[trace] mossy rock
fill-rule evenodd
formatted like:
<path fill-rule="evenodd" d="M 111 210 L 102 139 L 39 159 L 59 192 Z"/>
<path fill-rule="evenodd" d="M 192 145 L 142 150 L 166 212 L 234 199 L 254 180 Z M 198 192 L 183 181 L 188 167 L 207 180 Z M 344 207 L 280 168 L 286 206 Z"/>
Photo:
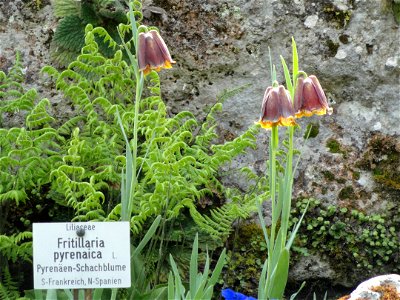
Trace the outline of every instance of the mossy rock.
<path fill-rule="evenodd" d="M 225 285 L 240 291 L 241 292 L 248 295 L 257 295 L 258 284 L 262 267 L 267 255 L 267 250 L 262 229 L 259 224 L 252 223 L 248 223 L 243 225 L 239 226 L 237 233 L 230 240 L 234 240 L 233 244 L 228 252 L 228 263 L 223 280 Z"/>
<path fill-rule="evenodd" d="M 400 241 L 397 233 L 400 227 L 400 222 L 386 215 L 368 215 L 361 211 L 350 207 L 332 205 L 325 207 L 322 202 L 315 199 L 298 199 L 295 206 L 292 210 L 292 223 L 297 222 L 306 204 L 310 201 L 309 207 L 295 241 L 295 247 L 303 249 L 303 252 L 315 253 L 329 259 L 330 264 L 337 274 L 345 274 L 351 280 L 358 280 L 380 272 L 399 271 L 399 259 L 396 253 L 400 246 Z"/>
<path fill-rule="evenodd" d="M 388 136 L 377 134 L 370 139 L 368 144 L 367 149 L 361 159 L 355 164 L 362 169 L 372 172 L 375 180 L 384 187 L 390 189 L 400 190 L 400 142 L 398 137 L 394 136 Z"/>
<path fill-rule="evenodd" d="M 314 138 L 319 134 L 319 130 L 320 126 L 319 123 L 316 123 L 312 122 L 307 125 L 303 138 L 305 139 Z"/>
<path fill-rule="evenodd" d="M 332 4 L 328 4 L 324 6 L 323 10 L 326 20 L 334 24 L 337 29 L 345 28 L 348 24 L 349 23 L 352 16 L 352 11 L 350 10 L 342 10 L 336 7 L 336 6 Z"/>

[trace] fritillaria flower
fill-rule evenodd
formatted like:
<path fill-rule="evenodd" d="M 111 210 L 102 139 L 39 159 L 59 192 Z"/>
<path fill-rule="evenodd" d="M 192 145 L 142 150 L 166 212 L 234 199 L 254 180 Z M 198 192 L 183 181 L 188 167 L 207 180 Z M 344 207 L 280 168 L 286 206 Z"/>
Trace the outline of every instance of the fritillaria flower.
<path fill-rule="evenodd" d="M 289 92 L 281 85 L 276 87 L 268 87 L 264 95 L 264 98 L 262 104 L 261 116 L 258 123 L 264 128 L 269 129 L 275 126 L 292 126 L 296 125 L 294 115 L 294 110 L 290 96 Z"/>
<path fill-rule="evenodd" d="M 301 77 L 297 79 L 297 85 L 294 97 L 294 102 L 295 116 L 298 118 L 305 116 L 309 117 L 315 114 L 318 115 L 331 114 L 333 109 L 329 107 L 325 94 L 318 80 L 314 75 L 311 75 L 305 79 Z"/>
<path fill-rule="evenodd" d="M 147 32 L 143 32 L 139 33 L 138 40 L 138 60 L 139 70 L 142 71 L 146 76 L 152 70 L 160 71 L 162 69 L 167 69 L 172 68 L 172 63 L 176 63 L 172 59 L 168 49 L 163 39 L 156 30 L 151 30 Z"/>

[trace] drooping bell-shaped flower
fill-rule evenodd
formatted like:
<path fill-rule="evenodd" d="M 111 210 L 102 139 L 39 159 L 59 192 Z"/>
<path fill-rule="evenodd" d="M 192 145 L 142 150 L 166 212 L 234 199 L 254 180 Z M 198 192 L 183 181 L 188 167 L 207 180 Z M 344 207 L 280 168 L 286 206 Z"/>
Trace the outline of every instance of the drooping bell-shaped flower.
<path fill-rule="evenodd" d="M 294 102 L 295 116 L 298 118 L 305 116 L 309 117 L 315 114 L 318 115 L 331 114 L 333 109 L 329 107 L 325 94 L 316 76 L 311 75 L 306 78 L 298 77 L 294 98 Z"/>
<path fill-rule="evenodd" d="M 146 76 L 152 70 L 156 70 L 157 72 L 164 68 L 167 69 L 172 67 L 171 63 L 176 63 L 172 59 L 168 49 L 163 39 L 156 30 L 151 30 L 147 32 L 143 32 L 139 33 L 138 40 L 138 60 L 139 70 L 142 71 Z"/>
<path fill-rule="evenodd" d="M 268 87 L 264 95 L 264 98 L 262 104 L 261 115 L 260 119 L 258 123 L 264 128 L 268 129 L 274 126 L 292 126 L 296 125 L 295 120 L 294 114 L 294 110 L 290 96 L 289 92 L 284 88 L 285 87 L 281 85 L 276 87 Z"/>

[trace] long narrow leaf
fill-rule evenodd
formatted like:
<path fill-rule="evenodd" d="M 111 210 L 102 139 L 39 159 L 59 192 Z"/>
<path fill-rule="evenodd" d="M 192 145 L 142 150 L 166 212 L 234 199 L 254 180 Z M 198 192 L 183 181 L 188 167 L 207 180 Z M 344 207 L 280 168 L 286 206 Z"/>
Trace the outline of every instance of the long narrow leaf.
<path fill-rule="evenodd" d="M 171 271 L 169 272 L 168 281 L 168 299 L 174 299 L 174 291 L 175 293 L 174 286 L 174 279 Z"/>
<path fill-rule="evenodd" d="M 57 290 L 53 289 L 48 289 L 47 292 L 46 296 L 46 300 L 50 300 L 57 299 Z"/>
<path fill-rule="evenodd" d="M 292 91 L 293 87 L 293 85 L 291 79 L 290 72 L 284 59 L 282 56 L 280 56 L 282 65 L 284 72 L 284 74 L 286 82 L 286 86 L 287 90 Z M 293 97 L 293 95 L 290 96 Z M 293 99 L 292 100 L 293 102 Z"/>
<path fill-rule="evenodd" d="M 120 39 L 126 52 L 127 53 L 132 66 L 133 66 L 135 75 L 137 73 L 137 69 L 138 67 L 135 58 L 132 54 L 128 47 L 127 46 L 124 40 L 124 38 L 121 33 L 118 27 L 117 28 L 118 32 L 120 37 Z"/>
<path fill-rule="evenodd" d="M 296 82 L 296 78 L 299 70 L 298 61 L 298 55 L 296 43 L 293 37 L 292 38 L 292 55 L 293 73 L 293 85 L 295 88 Z"/>
<path fill-rule="evenodd" d="M 116 115 L 117 113 L 118 122 L 120 126 L 122 134 L 123 134 L 126 145 L 126 171 L 125 176 L 121 177 L 123 181 L 125 177 L 125 182 L 121 186 L 123 187 L 123 191 L 121 199 L 121 217 L 122 221 L 130 221 L 129 203 L 131 199 L 131 193 L 134 193 L 131 189 L 132 182 L 133 178 L 133 161 L 132 152 L 129 143 L 129 141 L 126 135 L 120 115 L 117 108 Z"/>
<path fill-rule="evenodd" d="M 138 36 L 137 31 L 137 27 L 135 17 L 133 11 L 132 4 L 133 3 L 129 2 L 129 16 L 131 24 L 132 30 L 132 35 L 135 40 L 135 47 L 137 48 L 137 38 Z M 137 50 L 136 51 L 136 58 L 137 56 Z"/>
<path fill-rule="evenodd" d="M 277 235 L 275 245 L 274 243 L 274 248 L 272 252 L 272 263 L 270 266 L 271 270 L 274 270 L 278 262 L 281 255 L 282 250 L 284 247 L 285 243 L 282 239 L 282 234 L 284 230 L 281 226 L 280 228 Z"/>
<path fill-rule="evenodd" d="M 263 229 L 264 238 L 266 242 L 267 246 L 268 249 L 270 246 L 268 235 L 266 228 L 266 226 L 262 213 L 261 208 L 261 204 L 259 204 L 258 207 L 258 212 L 259 220 L 261 225 L 262 231 Z"/>
<path fill-rule="evenodd" d="M 270 47 L 268 47 L 269 59 L 270 68 L 271 80 L 271 85 L 277 80 L 276 76 L 276 72 L 275 68 L 272 63 L 272 58 L 271 54 Z"/>
<path fill-rule="evenodd" d="M 273 218 L 273 220 L 277 222 L 280 216 L 282 211 L 282 207 L 284 203 L 284 199 L 283 195 L 285 194 L 286 188 L 286 187 L 281 176 L 277 176 L 278 186 L 278 199 L 277 204 L 275 207 Z"/>
<path fill-rule="evenodd" d="M 111 299 L 112 300 L 116 300 L 117 299 L 117 295 L 118 289 L 114 288 L 110 291 L 112 291 L 111 296 L 110 300 Z"/>
<path fill-rule="evenodd" d="M 34 290 L 35 300 L 43 300 L 43 291 L 41 290 L 34 289 L 36 290 Z"/>
<path fill-rule="evenodd" d="M 198 276 L 199 281 L 197 282 L 196 283 L 196 291 L 194 295 L 193 299 L 199 299 L 199 300 L 203 299 L 207 299 L 205 295 L 204 294 L 204 289 L 210 285 L 208 281 L 209 269 L 210 261 L 208 253 L 207 254 L 207 255 L 203 273 Z"/>
<path fill-rule="evenodd" d="M 185 290 L 183 286 L 177 266 L 171 254 L 169 256 L 172 269 L 174 277 L 175 291 L 175 297 L 172 299 L 180 299 L 184 298 L 184 294 Z M 179 295 L 179 298 L 175 298 L 178 297 Z"/>
<path fill-rule="evenodd" d="M 102 294 L 104 290 L 105 289 L 100 288 L 96 288 L 95 290 L 94 288 L 93 296 L 93 300 L 101 300 Z"/>
<path fill-rule="evenodd" d="M 268 261 L 267 258 L 264 262 L 262 270 L 260 277 L 258 289 L 258 299 L 265 299 L 266 297 L 266 278 L 268 266 Z"/>
<path fill-rule="evenodd" d="M 153 236 L 159 225 L 161 220 L 161 216 L 159 215 L 153 222 L 152 224 L 139 244 L 134 251 L 132 255 L 133 256 L 139 254 Z"/>
<path fill-rule="evenodd" d="M 196 290 L 196 280 L 198 269 L 198 235 L 197 233 L 193 244 L 190 265 L 189 282 L 191 298 L 193 299 L 195 298 Z"/>
<path fill-rule="evenodd" d="M 288 276 L 289 262 L 289 252 L 287 248 L 284 248 L 281 253 L 278 263 L 276 267 L 276 270 L 274 270 L 274 275 L 272 279 L 271 285 L 271 289 L 270 298 L 282 299 L 286 285 Z"/>
<path fill-rule="evenodd" d="M 211 277 L 208 283 L 213 285 L 217 282 L 220 275 L 223 267 L 225 263 L 226 255 L 226 249 L 223 249 L 215 267 Z"/>
<path fill-rule="evenodd" d="M 211 285 L 204 291 L 203 296 L 202 300 L 203 299 L 212 299 L 213 291 L 214 286 L 212 285 Z"/>
<path fill-rule="evenodd" d="M 69 300 L 73 300 L 73 294 L 70 289 L 64 289 L 64 293 L 65 293 Z M 95 289 L 95 291 L 98 290 L 103 290 L 101 289 Z M 94 297 L 93 299 L 95 300 Z"/>
<path fill-rule="evenodd" d="M 286 245 L 286 248 L 290 249 L 295 237 L 300 226 L 307 210 L 310 202 L 308 202 L 306 206 L 302 215 L 299 220 L 294 227 L 294 228 L 290 236 Z"/>
<path fill-rule="evenodd" d="M 292 294 L 289 300 L 294 300 L 300 292 L 302 290 L 306 284 L 306 282 L 304 281 L 296 293 Z"/>

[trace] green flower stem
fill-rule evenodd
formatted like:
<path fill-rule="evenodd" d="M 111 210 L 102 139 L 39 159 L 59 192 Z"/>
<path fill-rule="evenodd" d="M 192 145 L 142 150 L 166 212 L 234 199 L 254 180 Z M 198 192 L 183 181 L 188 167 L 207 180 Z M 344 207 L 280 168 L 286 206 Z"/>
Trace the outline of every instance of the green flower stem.
<path fill-rule="evenodd" d="M 132 159 L 133 166 L 132 169 L 132 178 L 130 190 L 130 196 L 127 213 L 128 215 L 128 220 L 130 220 L 132 209 L 134 196 L 134 192 L 137 186 L 137 158 L 138 136 L 138 118 L 140 106 L 140 102 L 143 89 L 144 80 L 144 76 L 142 71 L 136 71 L 136 93 L 135 97 L 134 118 L 133 140 Z"/>
<path fill-rule="evenodd" d="M 292 126 L 288 128 L 289 132 L 288 145 L 288 149 L 286 153 L 286 160 L 285 173 L 284 184 L 285 188 L 283 198 L 283 204 L 281 221 L 282 231 L 282 250 L 286 243 L 290 213 L 291 205 L 292 194 L 293 180 L 293 151 L 294 147 L 293 145 L 294 129 L 296 129 Z M 298 58 L 297 47 L 294 38 L 292 38 L 292 61 L 293 65 L 292 76 L 292 83 L 285 61 L 281 56 L 282 65 L 284 69 L 286 84 L 293 103 L 296 86 L 298 75 L 306 75 L 305 72 L 299 71 Z"/>
<path fill-rule="evenodd" d="M 285 189 L 284 190 L 282 210 L 281 226 L 282 228 L 282 241 L 281 245 L 282 249 L 285 247 L 287 236 L 289 220 L 291 205 L 292 192 L 293 180 L 293 167 L 292 169 L 293 161 L 293 145 L 294 127 L 291 126 L 287 129 L 289 130 L 288 149 L 286 155 L 286 161 L 285 174 L 284 185 Z"/>
<path fill-rule="evenodd" d="M 281 226 L 283 227 L 282 236 L 282 250 L 286 243 L 290 213 L 292 196 L 293 178 L 293 150 L 294 148 L 293 143 L 294 131 L 295 127 L 289 127 L 288 149 L 286 155 L 285 179 L 284 180 L 285 192 L 283 200 L 284 200 L 282 212 Z M 299 71 L 298 58 L 297 47 L 294 38 L 292 38 L 292 64 L 293 62 L 292 78 L 293 82 L 291 83 L 290 77 L 286 78 L 288 89 L 293 103 L 294 101 L 294 96 L 296 88 L 297 78 L 300 73 L 307 76 L 305 72 Z M 285 69 L 285 64 L 284 59 L 282 64 Z"/>
<path fill-rule="evenodd" d="M 268 290 L 271 276 L 271 271 L 276 263 L 273 260 L 273 252 L 275 244 L 276 224 L 277 226 L 279 215 L 275 212 L 277 212 L 276 205 L 276 155 L 278 150 L 279 144 L 279 137 L 278 126 L 273 126 L 271 130 L 269 156 L 269 177 L 270 195 L 272 208 L 272 220 L 270 240 L 270 244 L 268 248 L 268 264 L 267 281 L 267 285 L 266 289 Z"/>
<path fill-rule="evenodd" d="M 136 22 L 134 15 L 132 6 L 132 2 L 129 3 L 130 12 L 129 12 L 132 29 L 133 38 L 135 50 L 135 55 L 134 57 L 124 42 L 124 47 L 128 54 L 134 73 L 136 81 L 136 91 L 135 96 L 134 117 L 133 140 L 132 158 L 132 162 L 127 159 L 127 164 L 132 163 L 132 178 L 131 176 L 129 191 L 128 195 L 129 195 L 128 203 L 126 211 L 124 211 L 125 206 L 122 207 L 122 221 L 130 221 L 131 218 L 134 196 L 138 181 L 137 178 L 137 165 L 138 131 L 138 125 L 139 121 L 138 117 L 140 108 L 140 102 L 142 94 L 144 83 L 144 76 L 143 72 L 139 70 L 137 55 L 138 49 L 137 45 L 138 41 L 138 32 Z M 121 38 L 122 42 L 123 40 L 122 36 Z"/>

